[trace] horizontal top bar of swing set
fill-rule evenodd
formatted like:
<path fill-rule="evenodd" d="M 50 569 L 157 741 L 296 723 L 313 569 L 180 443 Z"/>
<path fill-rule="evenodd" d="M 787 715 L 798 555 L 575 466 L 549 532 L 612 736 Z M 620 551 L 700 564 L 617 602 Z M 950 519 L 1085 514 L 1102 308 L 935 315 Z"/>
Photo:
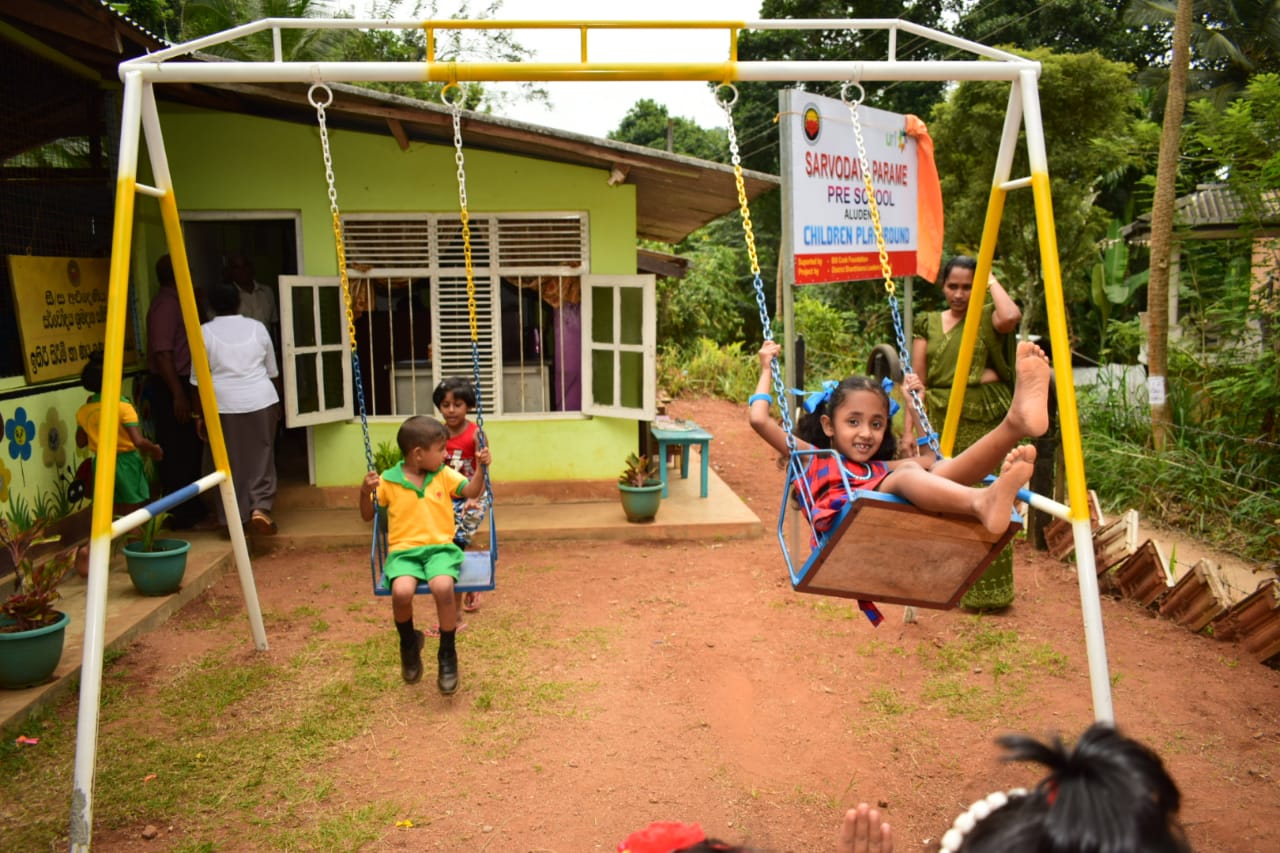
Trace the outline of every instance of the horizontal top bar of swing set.
<path fill-rule="evenodd" d="M 135 71 L 150 83 L 287 82 L 309 83 L 400 82 L 516 82 L 701 81 L 715 83 L 770 81 L 1012 81 L 1029 69 L 1038 74 L 1039 63 L 1007 64 L 964 62 L 748 62 L 726 63 L 462 63 L 312 62 L 280 63 L 268 62 L 156 63 L 134 60 L 121 65 L 121 79 Z"/>
<path fill-rule="evenodd" d="M 518 82 L 640 80 L 728 82 L 747 81 L 909 81 L 1012 80 L 1029 68 L 1039 73 L 1039 63 L 984 45 L 900 19 L 822 19 L 737 21 L 513 21 L 304 19 L 266 18 L 120 63 L 120 75 L 137 70 L 147 81 L 180 83 L 221 82 L 509 81 Z M 283 62 L 279 33 L 282 29 L 333 30 L 390 29 L 423 29 L 428 33 L 429 61 L 388 63 L 326 62 Z M 435 30 L 573 29 L 581 31 L 581 61 L 544 63 L 524 62 L 492 63 L 442 62 L 432 59 Z M 864 62 L 770 61 L 737 62 L 737 38 L 740 30 L 890 30 L 889 58 Z M 727 58 L 718 62 L 588 62 L 587 34 L 591 30 L 665 30 L 724 29 L 729 37 Z M 168 61 L 264 31 L 275 31 L 273 62 L 168 63 Z M 911 62 L 895 60 L 897 32 L 903 32 L 973 54 L 976 59 Z"/>

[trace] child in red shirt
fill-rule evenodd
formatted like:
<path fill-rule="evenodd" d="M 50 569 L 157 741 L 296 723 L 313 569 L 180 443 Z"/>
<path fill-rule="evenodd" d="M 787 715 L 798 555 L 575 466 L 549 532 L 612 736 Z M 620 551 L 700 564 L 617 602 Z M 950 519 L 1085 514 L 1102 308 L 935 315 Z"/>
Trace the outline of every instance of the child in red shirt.
<path fill-rule="evenodd" d="M 440 413 L 449 435 L 446 444 L 446 464 L 468 479 L 474 478 L 477 471 L 477 442 L 478 426 L 466 417 L 476 406 L 475 391 L 470 381 L 461 377 L 450 377 L 442 380 L 433 392 L 432 401 Z M 454 500 L 457 533 L 454 540 L 462 549 L 466 548 L 484 516 L 483 504 L 475 500 Z M 476 612 L 480 607 L 480 592 L 469 592 L 459 597 L 458 605 L 461 612 Z"/>

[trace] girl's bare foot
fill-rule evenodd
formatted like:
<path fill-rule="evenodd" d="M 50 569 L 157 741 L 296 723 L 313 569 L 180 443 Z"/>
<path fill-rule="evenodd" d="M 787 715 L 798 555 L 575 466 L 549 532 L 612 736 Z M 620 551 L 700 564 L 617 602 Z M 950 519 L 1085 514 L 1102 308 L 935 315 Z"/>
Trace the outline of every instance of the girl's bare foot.
<path fill-rule="evenodd" d="M 879 811 L 862 802 L 856 809 L 849 809 L 844 817 L 837 840 L 836 853 L 893 853 L 893 844 L 890 824 L 881 822 Z"/>
<path fill-rule="evenodd" d="M 1023 341 L 1018 344 L 1016 358 L 1016 377 L 1013 398 L 1006 420 L 1021 436 L 1032 437 L 1043 435 L 1049 427 L 1047 401 L 1052 371 L 1045 353 L 1035 343 Z"/>
<path fill-rule="evenodd" d="M 991 486 L 979 490 L 975 505 L 975 513 L 989 532 L 1000 533 L 1007 529 L 1017 492 L 1029 481 L 1033 473 L 1036 451 L 1034 445 L 1023 445 L 1016 448 L 1007 455 L 999 475 Z"/>

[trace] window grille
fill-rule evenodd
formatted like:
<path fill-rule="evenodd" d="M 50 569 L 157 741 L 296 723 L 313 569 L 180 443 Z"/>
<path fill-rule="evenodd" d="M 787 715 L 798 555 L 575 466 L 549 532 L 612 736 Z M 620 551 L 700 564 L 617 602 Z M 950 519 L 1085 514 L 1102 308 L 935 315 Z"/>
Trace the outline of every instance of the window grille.
<path fill-rule="evenodd" d="M 366 305 L 356 323 L 368 411 L 380 415 L 435 414 L 430 394 L 438 380 L 450 376 L 474 377 L 461 222 L 457 215 L 419 214 L 349 214 L 342 218 L 348 263 L 357 305 Z M 580 278 L 588 265 L 585 220 L 581 214 L 517 214 L 469 219 L 484 411 L 501 414 L 579 411 L 581 407 Z"/>

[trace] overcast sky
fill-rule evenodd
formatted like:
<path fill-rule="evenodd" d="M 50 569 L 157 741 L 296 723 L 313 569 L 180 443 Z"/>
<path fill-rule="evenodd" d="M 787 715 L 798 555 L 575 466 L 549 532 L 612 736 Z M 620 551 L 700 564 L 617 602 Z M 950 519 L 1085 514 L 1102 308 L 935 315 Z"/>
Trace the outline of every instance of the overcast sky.
<path fill-rule="evenodd" d="M 649 98 L 666 105 L 670 115 L 692 119 L 703 127 L 724 126 L 724 115 L 703 82 L 582 82 L 541 84 L 551 93 L 552 106 L 519 102 L 501 110 L 502 116 L 600 137 L 617 128 L 624 115 L 638 99 Z M 633 3 L 599 0 L 504 0 L 497 18 L 514 20 L 581 21 L 622 20 L 724 20 L 745 21 L 758 19 L 761 0 L 649 0 Z M 593 31 L 588 42 L 589 59 L 632 62 L 693 61 L 724 61 L 729 51 L 727 30 L 698 31 Z M 516 30 L 516 40 L 536 52 L 536 61 L 575 62 L 579 59 L 579 32 L 572 30 L 552 31 Z M 335 5 L 366 12 L 368 0 L 339 0 Z M 441 0 L 440 11 L 443 17 L 456 4 Z M 411 9 L 413 4 L 405 1 L 400 8 Z"/>

